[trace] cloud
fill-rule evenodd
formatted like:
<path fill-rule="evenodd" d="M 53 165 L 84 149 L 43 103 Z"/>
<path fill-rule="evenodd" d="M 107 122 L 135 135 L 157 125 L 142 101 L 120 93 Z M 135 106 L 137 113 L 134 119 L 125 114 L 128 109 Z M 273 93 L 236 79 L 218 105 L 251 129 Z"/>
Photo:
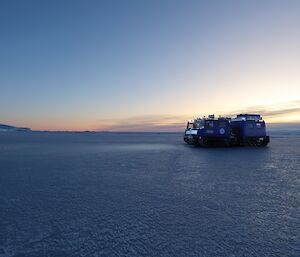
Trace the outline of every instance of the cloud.
<path fill-rule="evenodd" d="M 144 132 L 183 132 L 185 128 L 187 121 L 195 116 L 191 114 L 189 115 L 151 115 L 128 117 L 123 118 L 119 119 L 98 119 L 97 121 L 99 125 L 97 130 L 106 131 L 121 131 Z M 278 118 L 299 113 L 299 120 L 294 123 L 299 125 L 298 121 L 300 121 L 300 100 L 294 101 L 275 104 L 276 105 L 265 105 L 253 106 L 233 111 L 223 116 L 230 116 L 232 117 L 240 113 L 256 113 L 260 114 L 265 118 L 269 119 L 274 118 Z"/>
<path fill-rule="evenodd" d="M 138 132 L 136 131 L 153 132 L 157 131 L 160 132 L 176 132 L 184 130 L 186 121 L 188 118 L 184 116 L 166 115 L 146 115 L 144 116 L 140 116 L 130 117 L 119 119 L 102 119 L 98 120 L 101 128 L 98 130 L 117 131 L 133 131 Z"/>
<path fill-rule="evenodd" d="M 294 114 L 300 113 L 300 100 L 296 100 L 298 101 L 293 101 L 281 103 L 270 105 L 265 105 L 253 106 L 242 109 L 243 110 L 234 111 L 228 114 L 230 116 L 235 115 L 238 113 L 256 113 L 260 114 L 264 117 L 266 118 L 281 117 L 289 115 Z M 299 116 L 299 121 L 300 119 L 300 114 Z"/>

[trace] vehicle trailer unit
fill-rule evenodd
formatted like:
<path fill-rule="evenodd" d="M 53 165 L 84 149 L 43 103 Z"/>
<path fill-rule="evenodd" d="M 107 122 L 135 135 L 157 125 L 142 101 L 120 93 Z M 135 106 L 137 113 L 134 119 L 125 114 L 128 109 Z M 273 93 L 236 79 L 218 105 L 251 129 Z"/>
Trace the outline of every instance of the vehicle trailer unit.
<path fill-rule="evenodd" d="M 188 121 L 184 136 L 184 141 L 189 144 L 204 146 L 252 146 L 266 146 L 270 140 L 266 133 L 266 126 L 260 115 L 256 114 L 240 114 L 233 118 L 227 118 L 223 117 L 215 118 L 214 115 L 209 115 L 208 117 L 198 118 Z"/>
<path fill-rule="evenodd" d="M 231 128 L 229 119 L 221 117 L 219 118 L 215 118 L 214 115 L 210 115 L 207 119 L 206 117 L 201 118 L 197 118 L 188 122 L 184 137 L 184 141 L 190 144 L 198 145 L 203 146 L 230 146 L 235 143 L 235 139 L 232 133 L 232 129 Z"/>
<path fill-rule="evenodd" d="M 236 138 L 237 144 L 241 146 L 266 146 L 270 141 L 270 139 L 266 132 L 266 126 L 265 122 L 259 114 L 240 114 L 235 118 L 231 119 L 231 124 L 232 130 Z"/>

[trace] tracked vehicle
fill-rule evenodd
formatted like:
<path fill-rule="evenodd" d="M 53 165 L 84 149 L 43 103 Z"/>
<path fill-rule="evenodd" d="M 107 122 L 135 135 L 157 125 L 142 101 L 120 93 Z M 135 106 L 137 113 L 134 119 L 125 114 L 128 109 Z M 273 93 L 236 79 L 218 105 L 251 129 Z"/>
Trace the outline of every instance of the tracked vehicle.
<path fill-rule="evenodd" d="M 230 119 L 222 117 L 216 118 L 212 115 L 209 115 L 207 119 L 206 117 L 201 118 L 197 118 L 188 122 L 186 128 L 184 137 L 184 141 L 188 143 L 188 144 L 192 144 L 202 146 L 230 146 L 235 144 L 235 137 L 233 136 L 231 127 L 230 123 Z"/>
<path fill-rule="evenodd" d="M 266 130 L 266 126 L 265 122 L 259 114 L 239 114 L 235 118 L 231 119 L 230 124 L 231 122 L 232 131 L 236 139 L 236 141 L 237 145 L 244 146 L 266 146 L 270 141 L 269 136 L 267 136 Z"/>

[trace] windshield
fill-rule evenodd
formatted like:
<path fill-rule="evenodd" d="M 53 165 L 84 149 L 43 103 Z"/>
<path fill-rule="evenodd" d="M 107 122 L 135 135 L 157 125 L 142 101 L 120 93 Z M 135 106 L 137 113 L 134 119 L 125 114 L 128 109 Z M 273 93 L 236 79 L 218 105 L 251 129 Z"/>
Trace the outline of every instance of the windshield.
<path fill-rule="evenodd" d="M 194 124 L 195 123 L 189 123 L 188 121 L 187 125 L 187 129 L 192 129 Z"/>

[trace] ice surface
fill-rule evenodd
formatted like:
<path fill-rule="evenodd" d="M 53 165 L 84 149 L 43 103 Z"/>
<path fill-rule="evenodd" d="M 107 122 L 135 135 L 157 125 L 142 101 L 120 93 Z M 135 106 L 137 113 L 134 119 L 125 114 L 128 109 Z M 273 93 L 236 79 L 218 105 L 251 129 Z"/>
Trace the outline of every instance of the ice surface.
<path fill-rule="evenodd" d="M 142 133 L 130 134 L 114 133 L 58 134 L 40 133 L 0 133 L 0 257 L 47 257 L 108 256 L 179 256 L 222 256 L 226 257 L 243 256 L 300 256 L 300 134 L 275 133 L 268 148 L 197 148 L 184 144 L 181 134 L 160 134 Z"/>

